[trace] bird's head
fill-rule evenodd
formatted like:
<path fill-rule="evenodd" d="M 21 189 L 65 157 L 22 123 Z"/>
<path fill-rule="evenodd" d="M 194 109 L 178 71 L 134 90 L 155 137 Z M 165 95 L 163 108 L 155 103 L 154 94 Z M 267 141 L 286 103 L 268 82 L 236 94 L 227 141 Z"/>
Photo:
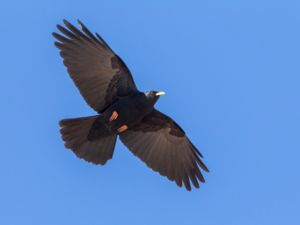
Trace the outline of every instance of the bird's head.
<path fill-rule="evenodd" d="M 150 103 L 154 105 L 159 98 L 161 96 L 165 95 L 165 92 L 161 91 L 147 91 L 149 92 L 145 92 L 145 95 L 147 99 Z"/>

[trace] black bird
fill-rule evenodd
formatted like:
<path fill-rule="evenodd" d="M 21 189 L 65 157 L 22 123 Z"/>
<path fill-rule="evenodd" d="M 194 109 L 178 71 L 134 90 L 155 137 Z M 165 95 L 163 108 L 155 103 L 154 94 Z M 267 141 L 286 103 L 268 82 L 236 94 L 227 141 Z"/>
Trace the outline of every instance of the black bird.
<path fill-rule="evenodd" d="M 209 171 L 201 159 L 202 155 L 190 141 L 181 127 L 169 117 L 154 108 L 155 103 L 164 92 L 151 91 L 147 92 L 140 92 L 136 86 L 129 70 L 120 57 L 116 55 L 99 34 L 93 34 L 78 20 L 80 30 L 67 21 L 63 20 L 65 26 L 57 25 L 58 30 L 63 34 L 53 33 L 54 37 L 59 41 L 54 44 L 59 49 L 65 65 L 73 81 L 86 101 L 98 114 L 94 116 L 70 119 L 65 119 L 60 121 L 61 130 L 60 131 L 66 147 L 72 150 L 78 157 L 95 164 L 104 164 L 112 158 L 117 135 L 132 153 L 145 162 L 148 166 L 162 175 L 175 182 L 181 187 L 183 182 L 187 190 L 191 190 L 190 180 L 197 189 L 200 182 L 205 182 L 200 170 Z"/>

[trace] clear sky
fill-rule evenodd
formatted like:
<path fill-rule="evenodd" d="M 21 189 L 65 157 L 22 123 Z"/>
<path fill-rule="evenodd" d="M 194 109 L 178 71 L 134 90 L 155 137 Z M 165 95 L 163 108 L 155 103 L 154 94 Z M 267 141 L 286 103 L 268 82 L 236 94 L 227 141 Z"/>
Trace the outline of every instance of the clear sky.
<path fill-rule="evenodd" d="M 0 167 L 0 225 L 121 225 L 197 224 L 210 225 L 268 225 L 300 225 L 300 12 L 300 1 L 255 0 L 243 1 L 234 0 L 194 1 L 88 1 L 2 1 L 0 11 L 1 80 L 0 85 L 1 114 L 0 121 L 1 150 Z M 77 158 L 63 146 L 59 132 L 58 121 L 63 118 L 86 116 L 95 114 L 84 101 L 69 77 L 53 44 L 54 39 L 51 34 L 64 17 L 74 23 L 78 17 L 93 31 L 97 31 L 123 59 L 129 67 L 140 90 L 163 90 L 168 93 L 157 103 L 157 108 L 174 118 L 184 129 L 194 143 L 204 155 L 204 159 L 211 172 L 205 175 L 207 182 L 198 190 L 188 192 L 149 169 L 118 141 L 113 158 L 105 167 L 95 166 Z"/>

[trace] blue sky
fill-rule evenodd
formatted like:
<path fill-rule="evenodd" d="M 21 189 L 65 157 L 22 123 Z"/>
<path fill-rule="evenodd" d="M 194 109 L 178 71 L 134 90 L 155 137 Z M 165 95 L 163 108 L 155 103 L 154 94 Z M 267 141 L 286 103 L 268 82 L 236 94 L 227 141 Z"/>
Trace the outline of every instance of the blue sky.
<path fill-rule="evenodd" d="M 2 154 L 0 161 L 0 224 L 44 225 L 139 224 L 203 224 L 207 225 L 300 224 L 300 164 L 300 87 L 300 1 L 233 1 L 87 1 L 2 1 L 0 12 L 1 78 L 0 86 L 1 112 L 0 146 Z M 139 88 L 143 90 L 153 89 L 166 91 L 167 95 L 158 102 L 157 107 L 177 121 L 204 155 L 204 159 L 211 172 L 205 175 L 207 183 L 198 190 L 188 192 L 150 170 L 118 141 L 113 159 L 104 167 L 91 165 L 77 158 L 63 146 L 59 133 L 58 121 L 63 118 L 85 116 L 94 114 L 81 97 L 71 81 L 53 44 L 51 33 L 64 17 L 74 23 L 78 17 L 93 31 L 99 32 L 110 45 L 123 59 L 129 67 Z"/>

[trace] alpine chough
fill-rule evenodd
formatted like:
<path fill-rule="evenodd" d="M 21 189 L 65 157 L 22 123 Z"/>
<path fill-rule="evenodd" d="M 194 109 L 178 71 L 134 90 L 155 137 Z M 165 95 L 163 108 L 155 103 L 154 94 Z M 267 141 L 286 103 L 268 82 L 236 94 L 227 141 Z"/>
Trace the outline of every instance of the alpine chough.
<path fill-rule="evenodd" d="M 116 140 L 118 136 L 131 152 L 142 160 L 151 168 L 175 183 L 181 187 L 183 183 L 187 190 L 191 190 L 191 182 L 197 189 L 200 182 L 205 183 L 201 170 L 209 171 L 201 159 L 202 155 L 188 138 L 182 128 L 171 118 L 154 108 L 155 103 L 164 92 L 150 91 L 141 93 L 137 88 L 129 70 L 120 57 L 116 55 L 98 33 L 93 34 L 78 20 L 80 30 L 66 20 L 63 20 L 64 26 L 56 25 L 61 34 L 53 32 L 53 36 L 58 40 L 55 45 L 59 50 L 69 74 L 85 100 L 98 114 L 94 116 L 60 120 L 60 132 L 66 148 L 71 149 L 78 157 L 95 164 L 104 164 L 112 158 Z"/>

